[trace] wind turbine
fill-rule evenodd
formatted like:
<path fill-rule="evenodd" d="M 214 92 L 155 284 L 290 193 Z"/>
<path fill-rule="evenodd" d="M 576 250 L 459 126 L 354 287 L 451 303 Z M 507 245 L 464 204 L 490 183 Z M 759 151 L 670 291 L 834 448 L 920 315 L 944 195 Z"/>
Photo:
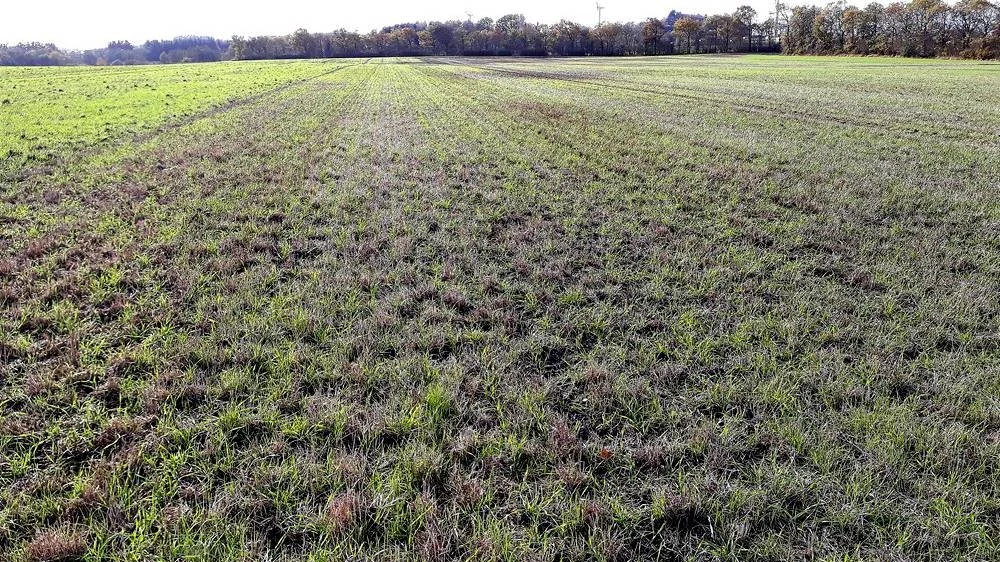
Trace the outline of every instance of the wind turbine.
<path fill-rule="evenodd" d="M 606 8 L 603 6 L 601 6 L 599 2 L 596 2 L 596 7 L 598 15 L 598 26 L 599 28 L 602 24 L 602 11 Z"/>

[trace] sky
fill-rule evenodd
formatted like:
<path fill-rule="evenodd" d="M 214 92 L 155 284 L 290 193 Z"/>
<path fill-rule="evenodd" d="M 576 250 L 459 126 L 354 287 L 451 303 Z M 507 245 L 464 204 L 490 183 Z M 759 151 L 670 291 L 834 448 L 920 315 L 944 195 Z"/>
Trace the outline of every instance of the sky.
<path fill-rule="evenodd" d="M 283 35 L 300 28 L 320 32 L 343 28 L 363 32 L 402 22 L 467 19 L 467 11 L 476 20 L 486 16 L 495 19 L 507 13 L 523 13 L 529 22 L 552 23 L 565 19 L 588 25 L 596 24 L 597 16 L 594 0 L 441 0 L 426 2 L 399 0 L 342 1 L 324 0 L 166 0 L 161 2 L 136 0 L 47 0 L 42 4 L 17 0 L 0 0 L 0 44 L 33 41 L 52 42 L 63 48 L 76 49 L 102 47 L 112 40 L 128 40 L 138 44 L 150 39 L 165 39 L 181 35 L 201 35 L 228 38 L 234 35 Z M 672 8 L 687 13 L 729 13 L 742 4 L 753 5 L 765 20 L 774 0 L 601 0 L 604 9 L 604 21 L 639 21 L 655 16 L 664 17 Z"/>

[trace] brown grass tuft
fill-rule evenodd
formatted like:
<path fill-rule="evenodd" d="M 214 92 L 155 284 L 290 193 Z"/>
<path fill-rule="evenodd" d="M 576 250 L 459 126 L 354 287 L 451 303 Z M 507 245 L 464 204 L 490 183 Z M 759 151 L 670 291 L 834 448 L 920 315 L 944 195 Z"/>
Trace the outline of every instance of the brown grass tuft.
<path fill-rule="evenodd" d="M 356 518 L 360 508 L 360 500 L 356 493 L 342 493 L 332 498 L 329 502 L 326 511 L 326 519 L 335 529 L 340 530 L 344 529 L 352 523 Z"/>
<path fill-rule="evenodd" d="M 59 562 L 77 560 L 81 560 L 88 546 L 82 534 L 66 529 L 56 529 L 39 532 L 29 545 L 27 551 L 28 560 L 32 562 Z"/>

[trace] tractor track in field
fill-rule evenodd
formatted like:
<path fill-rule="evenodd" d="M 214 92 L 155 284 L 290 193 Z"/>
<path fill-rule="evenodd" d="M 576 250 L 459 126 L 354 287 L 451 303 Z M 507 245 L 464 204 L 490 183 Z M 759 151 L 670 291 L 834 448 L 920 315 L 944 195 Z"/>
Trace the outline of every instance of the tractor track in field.
<path fill-rule="evenodd" d="M 923 131 L 914 128 L 912 122 L 902 122 L 896 119 L 887 119 L 888 123 L 871 119 L 855 118 L 841 115 L 836 117 L 822 117 L 805 111 L 786 108 L 778 108 L 744 102 L 719 100 L 693 93 L 683 93 L 569 77 L 565 75 L 529 70 L 507 69 L 486 65 L 469 64 L 449 59 L 426 59 L 433 62 L 455 67 L 473 68 L 497 74 L 521 78 L 532 78 L 577 84 L 599 88 L 642 94 L 676 98 L 754 113 L 798 120 L 805 122 L 859 127 L 874 130 L 895 136 L 903 135 L 916 139 L 924 138 L 928 134 L 938 137 L 944 131 L 949 131 L 945 138 L 958 141 L 983 141 L 989 143 L 997 143 L 1000 139 L 1000 131 L 995 132 L 979 129 L 965 129 L 944 125 L 939 129 Z"/>
<path fill-rule="evenodd" d="M 162 125 L 155 129 L 139 135 L 133 138 L 132 142 L 145 142 L 162 133 L 180 128 L 202 119 L 208 118 L 241 107 L 254 104 L 266 98 L 280 94 L 294 87 L 302 86 L 319 79 L 347 69 L 368 64 L 372 59 L 367 59 L 363 62 L 344 65 L 307 77 L 285 83 L 273 88 L 242 98 L 236 98 L 173 122 Z"/>

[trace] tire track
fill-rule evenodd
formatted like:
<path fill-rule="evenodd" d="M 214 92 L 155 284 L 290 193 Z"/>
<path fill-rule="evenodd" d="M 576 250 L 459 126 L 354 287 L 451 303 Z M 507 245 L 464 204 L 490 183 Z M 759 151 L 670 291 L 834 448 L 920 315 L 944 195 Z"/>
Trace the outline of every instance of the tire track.
<path fill-rule="evenodd" d="M 842 115 L 826 117 L 800 110 L 788 108 L 777 108 L 759 104 L 754 104 L 733 100 L 721 100 L 691 93 L 684 93 L 569 77 L 563 74 L 530 70 L 506 69 L 488 66 L 470 64 L 450 59 L 427 59 L 428 61 L 455 67 L 473 68 L 497 74 L 522 78 L 532 78 L 577 84 L 604 89 L 682 99 L 703 104 L 707 103 L 722 108 L 729 108 L 755 114 L 795 119 L 804 122 L 859 127 L 869 129 L 884 135 L 899 136 L 925 141 L 927 135 L 940 136 L 942 130 L 950 132 L 944 138 L 959 141 L 974 141 L 979 140 L 989 143 L 997 143 L 1000 138 L 1000 132 L 977 129 L 963 129 L 939 123 L 939 128 L 923 130 L 916 128 L 914 122 L 888 118 L 885 122 Z"/>

